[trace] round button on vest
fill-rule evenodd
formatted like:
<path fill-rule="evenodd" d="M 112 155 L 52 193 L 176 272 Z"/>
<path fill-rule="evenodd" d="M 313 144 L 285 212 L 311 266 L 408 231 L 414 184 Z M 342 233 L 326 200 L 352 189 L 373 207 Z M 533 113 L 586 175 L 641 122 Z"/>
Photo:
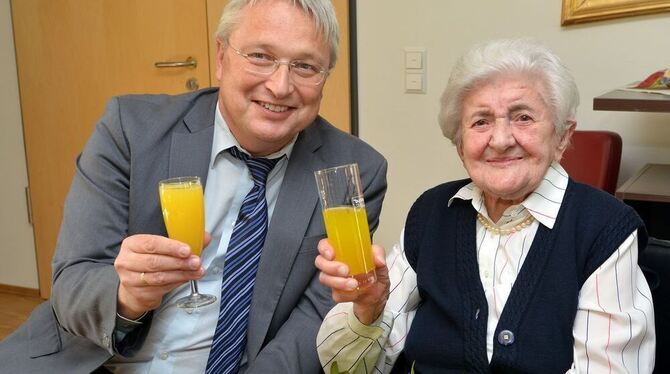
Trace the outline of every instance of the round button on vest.
<path fill-rule="evenodd" d="M 512 331 L 508 330 L 502 330 L 498 335 L 498 343 L 504 346 L 508 346 L 514 343 L 515 337 L 514 339 L 514 334 Z"/>

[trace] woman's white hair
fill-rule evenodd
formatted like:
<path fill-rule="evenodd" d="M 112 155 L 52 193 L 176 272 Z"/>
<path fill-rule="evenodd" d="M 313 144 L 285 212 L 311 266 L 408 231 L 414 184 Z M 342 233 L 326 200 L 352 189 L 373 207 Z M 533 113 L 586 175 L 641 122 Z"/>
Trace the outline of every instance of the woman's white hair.
<path fill-rule="evenodd" d="M 579 99 L 578 89 L 571 74 L 556 55 L 546 47 L 535 41 L 528 39 L 502 39 L 488 42 L 474 46 L 459 59 L 453 69 L 446 87 L 441 97 L 441 105 L 438 121 L 444 135 L 456 145 L 461 145 L 461 115 L 463 99 L 470 92 L 486 82 L 499 76 L 510 74 L 520 74 L 541 79 L 545 86 L 544 98 L 549 106 L 552 114 L 556 133 L 562 137 L 569 123 L 574 122 Z"/>
<path fill-rule="evenodd" d="M 330 0 L 284 0 L 295 6 L 299 6 L 301 9 L 312 17 L 318 30 L 329 45 L 330 51 L 330 63 L 328 68 L 331 69 L 335 66 L 338 56 L 339 34 L 339 28 L 334 8 Z M 216 33 L 216 38 L 227 43 L 230 36 L 237 26 L 240 21 L 243 9 L 247 6 L 253 6 L 257 3 L 265 0 L 230 0 L 226 6 L 219 21 L 218 27 Z"/>

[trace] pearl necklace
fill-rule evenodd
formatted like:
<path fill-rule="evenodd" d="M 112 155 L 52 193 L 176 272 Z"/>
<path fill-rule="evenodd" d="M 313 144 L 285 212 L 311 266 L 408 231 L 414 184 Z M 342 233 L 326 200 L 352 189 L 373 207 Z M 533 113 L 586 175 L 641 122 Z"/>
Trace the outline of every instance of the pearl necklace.
<path fill-rule="evenodd" d="M 478 213 L 477 218 L 479 222 L 483 225 L 485 229 L 492 233 L 496 235 L 500 235 L 505 236 L 517 232 L 530 225 L 534 221 L 534 217 L 529 214 L 528 217 L 518 224 L 508 229 L 502 229 L 493 223 L 485 217 L 480 213 Z"/>

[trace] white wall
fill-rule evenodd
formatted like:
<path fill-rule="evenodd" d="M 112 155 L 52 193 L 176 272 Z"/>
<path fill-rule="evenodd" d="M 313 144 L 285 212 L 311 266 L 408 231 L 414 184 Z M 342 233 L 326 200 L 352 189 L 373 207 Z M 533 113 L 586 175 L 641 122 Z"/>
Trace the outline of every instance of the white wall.
<path fill-rule="evenodd" d="M 11 18 L 9 0 L 0 0 L 0 60 L 0 175 L 3 180 L 0 194 L 0 284 L 38 289 L 38 283 L 32 227 L 28 223 L 25 192 L 25 188 L 28 184 L 27 177 L 21 118 Z"/>
<path fill-rule="evenodd" d="M 620 184 L 646 162 L 670 163 L 670 114 L 659 114 L 592 111 L 592 98 L 613 88 L 644 78 L 656 70 L 670 67 L 670 13 L 590 23 L 579 26 L 560 27 L 561 0 L 459 1 L 429 0 L 398 1 L 378 0 L 358 0 L 357 5 L 358 58 L 360 136 L 387 157 L 389 164 L 389 187 L 375 241 L 386 246 L 396 243 L 409 207 L 421 192 L 441 182 L 466 176 L 452 144 L 442 136 L 436 121 L 439 98 L 455 59 L 472 44 L 494 38 L 529 36 L 542 40 L 560 56 L 573 73 L 580 89 L 581 101 L 578 117 L 578 129 L 607 129 L 619 133 L 623 139 L 623 155 Z M 424 47 L 427 51 L 427 91 L 425 95 L 404 93 L 404 66 L 403 51 L 404 47 Z"/>

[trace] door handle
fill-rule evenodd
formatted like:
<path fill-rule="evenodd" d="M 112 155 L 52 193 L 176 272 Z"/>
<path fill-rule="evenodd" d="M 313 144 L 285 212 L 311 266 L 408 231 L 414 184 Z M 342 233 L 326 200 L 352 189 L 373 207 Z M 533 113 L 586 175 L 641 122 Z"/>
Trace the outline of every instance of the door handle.
<path fill-rule="evenodd" d="M 155 62 L 155 64 L 154 64 L 156 68 L 178 68 L 182 67 L 195 68 L 197 67 L 197 60 L 189 56 L 185 61 L 169 61 Z"/>

